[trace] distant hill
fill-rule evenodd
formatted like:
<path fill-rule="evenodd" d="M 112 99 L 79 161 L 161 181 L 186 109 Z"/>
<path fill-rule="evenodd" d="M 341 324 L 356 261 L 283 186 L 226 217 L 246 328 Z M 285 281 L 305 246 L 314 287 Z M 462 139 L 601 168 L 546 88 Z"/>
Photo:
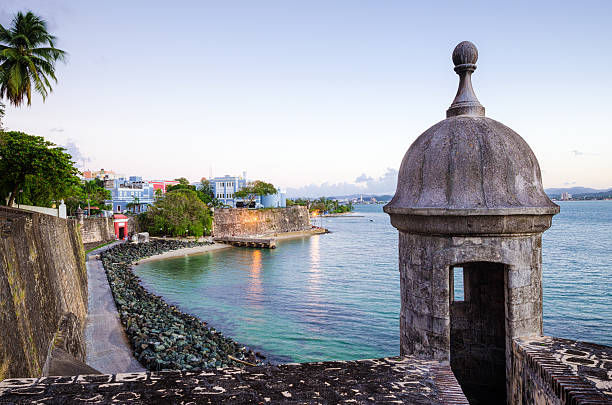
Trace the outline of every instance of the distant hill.
<path fill-rule="evenodd" d="M 545 193 L 551 198 L 560 198 L 561 194 L 566 192 L 572 195 L 572 199 L 593 199 L 612 198 L 612 189 L 596 189 L 581 187 L 572 187 L 570 188 L 551 188 L 545 189 Z"/>
<path fill-rule="evenodd" d="M 608 189 L 598 189 L 583 187 L 571 187 L 567 188 L 548 188 L 543 191 L 550 197 L 548 198 L 560 199 L 562 193 L 566 192 L 572 195 L 572 199 L 595 199 L 612 198 L 612 188 Z M 372 197 L 379 201 L 390 201 L 394 195 L 390 194 L 381 194 L 362 193 L 358 194 L 338 195 L 328 196 L 328 198 L 341 200 L 346 199 L 358 199 L 362 197 L 364 201 L 369 201 Z"/>
<path fill-rule="evenodd" d="M 587 193 L 595 193 L 607 191 L 609 190 L 605 189 L 597 189 L 581 187 L 572 187 L 570 188 L 549 188 L 545 189 L 545 193 L 549 195 L 559 195 L 565 192 L 572 194 Z"/>
<path fill-rule="evenodd" d="M 368 194 L 364 193 L 362 194 L 338 195 L 327 196 L 329 197 L 326 197 L 332 199 L 345 200 L 358 199 L 362 197 L 364 201 L 368 201 L 372 198 L 374 198 L 378 201 L 390 201 L 394 195 L 390 194 Z M 317 198 L 310 198 L 311 201 Z M 291 198 L 294 199 L 296 198 Z"/>
<path fill-rule="evenodd" d="M 357 198 L 358 200 L 361 196 L 362 197 L 364 201 L 371 200 L 369 199 L 374 198 L 378 201 L 389 201 L 392 199 L 393 195 L 387 194 L 377 195 L 379 194 L 352 194 L 350 195 L 337 196 L 333 196 L 330 198 L 337 199 L 352 199 Z"/>

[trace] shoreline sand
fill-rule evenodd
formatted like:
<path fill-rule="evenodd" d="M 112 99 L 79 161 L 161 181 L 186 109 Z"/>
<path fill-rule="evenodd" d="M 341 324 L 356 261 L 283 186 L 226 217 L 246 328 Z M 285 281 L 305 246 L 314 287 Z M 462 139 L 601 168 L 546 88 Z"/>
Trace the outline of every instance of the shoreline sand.
<path fill-rule="evenodd" d="M 132 264 L 137 265 L 143 263 L 171 258 L 188 256 L 206 253 L 207 252 L 230 248 L 233 246 L 227 244 L 217 243 L 212 244 L 188 248 L 183 248 L 171 251 L 168 251 L 163 253 L 138 260 Z"/>
<path fill-rule="evenodd" d="M 137 265 L 143 263 L 171 258 L 181 257 L 201 254 L 222 249 L 232 248 L 233 246 L 229 244 L 219 243 L 214 243 L 212 244 L 188 248 L 184 248 L 166 252 L 138 260 L 132 264 Z M 319 228 L 314 228 L 309 230 L 283 233 L 261 236 L 263 238 L 269 238 L 278 241 L 293 239 L 328 233 L 327 229 Z"/>

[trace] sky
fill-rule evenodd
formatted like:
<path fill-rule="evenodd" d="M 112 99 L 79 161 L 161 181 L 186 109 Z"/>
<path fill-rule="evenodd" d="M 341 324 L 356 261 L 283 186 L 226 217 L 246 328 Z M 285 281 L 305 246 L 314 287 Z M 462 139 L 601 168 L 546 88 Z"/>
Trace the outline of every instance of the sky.
<path fill-rule="evenodd" d="M 467 39 L 479 48 L 478 68 L 472 77 L 475 90 L 488 115 L 518 132 L 530 145 L 539 161 L 545 187 L 612 187 L 612 134 L 611 117 L 612 67 L 612 1 L 444 2 L 372 1 L 163 1 L 1 0 L 0 24 L 7 26 L 15 12 L 31 10 L 48 21 L 50 31 L 58 38 L 56 46 L 70 53 L 66 64 L 57 64 L 58 82 L 45 102 L 36 94 L 30 107 L 6 107 L 5 127 L 42 136 L 69 149 L 81 169 L 106 169 L 150 179 L 172 179 L 183 176 L 194 182 L 202 177 L 247 174 L 248 178 L 265 180 L 288 190 L 290 195 L 317 196 L 359 192 L 394 193 L 398 166 L 411 143 L 425 130 L 444 118 L 459 83 L 450 58 L 455 44 Z"/>

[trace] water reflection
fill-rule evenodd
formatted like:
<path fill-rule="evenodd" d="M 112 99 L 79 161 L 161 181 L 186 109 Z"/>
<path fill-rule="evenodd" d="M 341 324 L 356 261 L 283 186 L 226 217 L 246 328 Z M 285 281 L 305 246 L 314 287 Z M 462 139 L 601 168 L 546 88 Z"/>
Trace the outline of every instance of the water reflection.
<path fill-rule="evenodd" d="M 263 267 L 262 262 L 262 253 L 260 249 L 255 249 L 251 251 L 251 261 L 248 269 L 249 273 L 248 278 L 248 283 L 246 287 L 246 300 L 257 308 L 262 308 L 263 293 L 263 289 L 261 277 L 261 272 Z"/>
<path fill-rule="evenodd" d="M 311 263 L 309 275 L 310 275 L 309 282 L 309 286 L 317 286 L 320 282 L 321 273 L 320 262 L 320 247 L 319 243 L 320 237 L 317 235 L 311 237 L 309 253 L 310 253 L 310 263 Z"/>

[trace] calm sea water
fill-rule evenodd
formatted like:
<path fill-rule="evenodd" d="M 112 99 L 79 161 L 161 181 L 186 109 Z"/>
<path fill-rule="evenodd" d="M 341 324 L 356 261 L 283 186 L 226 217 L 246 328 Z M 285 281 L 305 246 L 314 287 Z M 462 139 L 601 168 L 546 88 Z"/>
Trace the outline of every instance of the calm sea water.
<path fill-rule="evenodd" d="M 279 243 L 276 250 L 235 248 L 194 256 L 145 263 L 134 268 L 148 289 L 241 342 L 264 353 L 274 362 L 336 360 L 381 357 L 399 354 L 399 282 L 397 248 L 397 233 L 380 205 L 356 207 L 356 217 L 318 218 L 314 223 L 330 229 L 333 233 Z M 561 213 L 554 218 L 552 228 L 544 234 L 544 329 L 546 334 L 612 345 L 612 206 L 612 202 L 561 202 Z"/>

